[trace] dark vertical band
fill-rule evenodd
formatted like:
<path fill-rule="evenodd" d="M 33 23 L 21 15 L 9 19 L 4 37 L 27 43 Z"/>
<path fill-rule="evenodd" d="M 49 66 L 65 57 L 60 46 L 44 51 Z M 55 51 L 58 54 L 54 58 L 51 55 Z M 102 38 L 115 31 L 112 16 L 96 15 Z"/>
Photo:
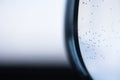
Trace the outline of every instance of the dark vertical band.
<path fill-rule="evenodd" d="M 80 50 L 79 46 L 78 35 L 78 12 L 79 4 L 79 0 L 67 0 L 66 14 L 65 19 L 65 40 L 66 46 L 69 56 L 70 62 L 71 60 L 72 67 L 76 69 L 78 73 L 81 77 L 83 80 L 91 80 L 91 78 L 83 62 L 83 61 Z"/>

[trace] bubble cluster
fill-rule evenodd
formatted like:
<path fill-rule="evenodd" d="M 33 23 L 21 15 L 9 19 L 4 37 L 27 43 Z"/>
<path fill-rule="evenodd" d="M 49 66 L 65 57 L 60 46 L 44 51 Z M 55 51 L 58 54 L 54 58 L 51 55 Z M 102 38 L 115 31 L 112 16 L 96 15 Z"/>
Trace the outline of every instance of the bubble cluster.
<path fill-rule="evenodd" d="M 81 3 L 87 5 L 87 3 L 85 2 L 83 2 Z"/>
<path fill-rule="evenodd" d="M 102 46 L 103 43 L 102 43 L 102 40 L 100 40 L 100 37 L 102 37 L 102 34 L 99 34 L 97 32 L 93 32 L 89 30 L 89 31 L 85 32 L 84 34 L 79 34 L 79 36 L 80 38 L 79 38 L 80 42 L 83 42 L 84 39 L 87 38 L 85 41 L 85 43 L 83 44 L 84 45 L 85 52 L 90 52 L 91 55 L 89 55 L 87 56 L 87 59 L 96 59 L 96 57 L 101 57 L 102 54 L 95 54 L 99 52 L 96 52 L 96 49 L 99 48 L 100 46 Z M 105 45 L 106 47 L 109 47 Z M 89 36 L 90 38 L 88 38 Z M 94 58 L 92 58 L 94 56 Z M 105 41 L 105 40 L 103 39 Z M 88 57 L 88 56 L 90 56 Z M 81 36 L 81 37 L 80 36 Z M 98 37 L 98 38 L 97 38 Z M 89 53 L 88 53 L 89 54 Z M 103 59 L 103 58 L 102 58 Z"/>
<path fill-rule="evenodd" d="M 83 58 L 83 62 L 84 61 L 86 66 L 91 68 L 87 70 L 91 71 L 90 72 L 90 73 L 94 73 L 93 71 L 92 72 L 93 66 L 96 71 L 99 71 L 95 74 L 97 74 L 102 77 L 104 77 L 98 74 L 104 74 L 104 72 L 106 69 L 106 65 L 107 67 L 107 68 L 111 70 L 112 69 L 108 66 L 113 66 L 114 64 L 120 67 L 120 62 L 119 64 L 120 58 L 120 22 L 120 4 L 118 4 L 118 0 L 80 0 L 78 24 L 78 32 L 79 42 L 81 54 Z M 100 80 L 96 78 L 95 80 Z M 101 79 L 104 80 L 108 80 L 106 79 Z M 120 73 L 120 69 L 119 72 L 117 73 Z M 105 72 L 106 74 L 107 72 L 107 71 Z M 99 67 L 100 66 L 102 67 Z M 103 70 L 100 70 L 101 69 Z M 113 70 L 114 72 L 114 69 Z"/>

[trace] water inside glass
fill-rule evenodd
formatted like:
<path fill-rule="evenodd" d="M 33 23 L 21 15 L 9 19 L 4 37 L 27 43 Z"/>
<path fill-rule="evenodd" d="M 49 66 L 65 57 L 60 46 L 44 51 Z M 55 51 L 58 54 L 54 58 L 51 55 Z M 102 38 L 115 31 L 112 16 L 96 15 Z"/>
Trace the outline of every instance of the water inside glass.
<path fill-rule="evenodd" d="M 94 80 L 120 80 L 120 0 L 80 0 L 79 5 L 78 24 L 78 31 L 79 43 L 82 57 L 86 67 L 90 74 Z"/>

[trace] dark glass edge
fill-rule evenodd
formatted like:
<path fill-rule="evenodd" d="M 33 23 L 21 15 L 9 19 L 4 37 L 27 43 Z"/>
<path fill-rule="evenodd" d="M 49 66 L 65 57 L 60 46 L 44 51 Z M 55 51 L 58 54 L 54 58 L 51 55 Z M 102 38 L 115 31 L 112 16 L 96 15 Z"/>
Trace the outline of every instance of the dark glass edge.
<path fill-rule="evenodd" d="M 92 80 L 92 79 L 86 68 L 82 58 L 79 45 L 78 36 L 78 12 L 79 4 L 79 0 L 67 0 L 66 10 L 65 19 L 65 40 L 66 46 L 68 53 L 69 57 L 69 61 L 71 62 L 72 67 L 76 70 L 77 74 L 81 77 L 82 80 Z"/>

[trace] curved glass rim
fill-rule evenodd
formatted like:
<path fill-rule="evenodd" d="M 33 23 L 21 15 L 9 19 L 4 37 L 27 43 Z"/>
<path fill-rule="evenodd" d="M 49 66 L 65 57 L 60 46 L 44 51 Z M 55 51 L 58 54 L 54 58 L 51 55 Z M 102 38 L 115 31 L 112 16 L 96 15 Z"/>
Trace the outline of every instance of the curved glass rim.
<path fill-rule="evenodd" d="M 84 80 L 92 80 L 92 79 L 89 73 L 86 68 L 83 60 L 81 54 L 79 45 L 78 36 L 78 12 L 79 4 L 79 0 L 67 0 L 66 10 L 65 19 L 65 41 L 67 50 L 69 54 L 68 53 L 70 61 L 72 65 L 72 67 L 76 68 L 78 72 L 82 78 Z"/>

